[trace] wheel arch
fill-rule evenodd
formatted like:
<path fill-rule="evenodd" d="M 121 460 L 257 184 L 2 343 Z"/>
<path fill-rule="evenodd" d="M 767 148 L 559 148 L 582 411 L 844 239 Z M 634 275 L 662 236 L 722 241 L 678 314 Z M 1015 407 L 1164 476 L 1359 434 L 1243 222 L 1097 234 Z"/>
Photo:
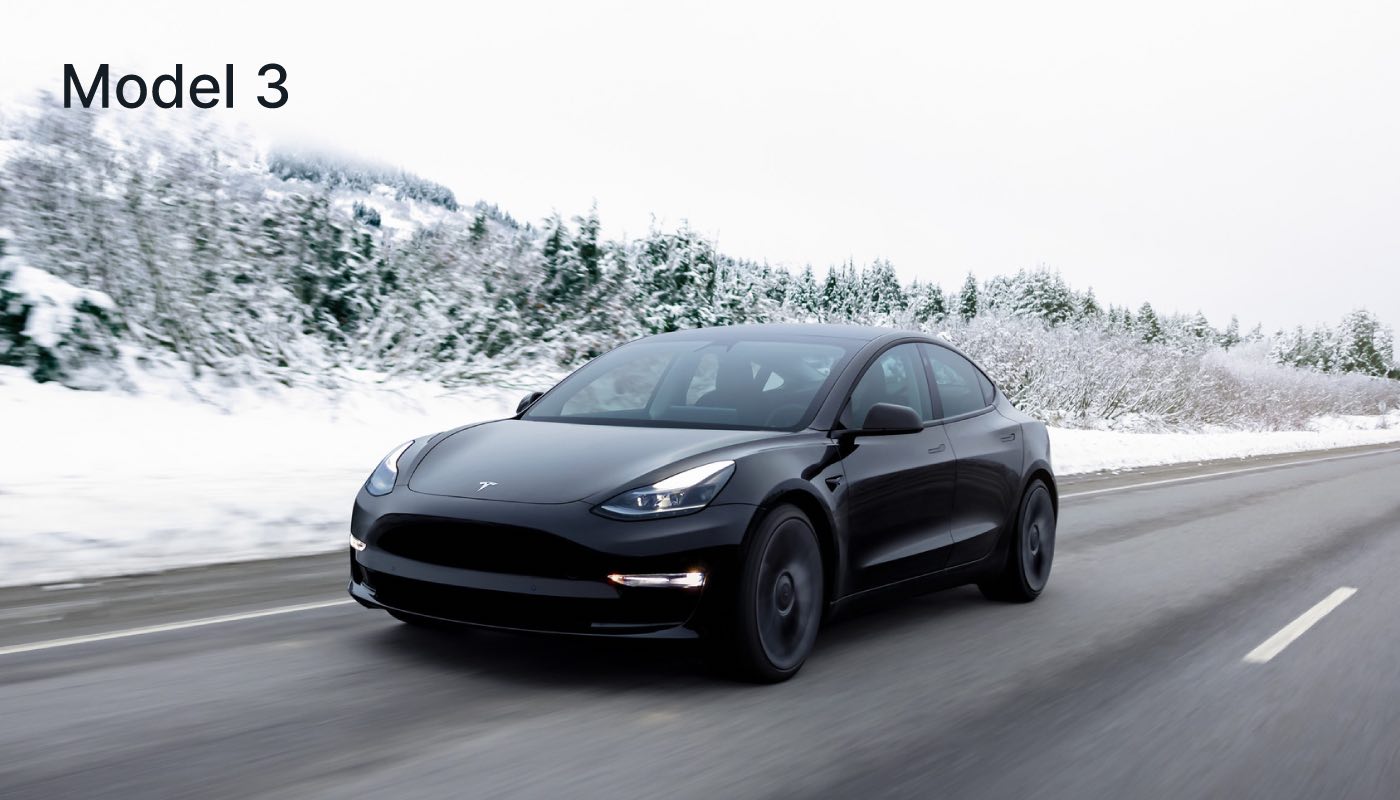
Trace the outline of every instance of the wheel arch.
<path fill-rule="evenodd" d="M 1037 479 L 1043 481 L 1051 495 L 1052 507 L 1057 517 L 1059 512 L 1059 501 L 1058 488 L 1049 464 L 1042 460 L 1038 460 L 1029 465 L 1022 479 L 1020 488 L 1015 497 L 1015 504 L 1000 535 L 991 555 L 987 560 L 992 566 L 1001 564 L 1010 548 L 1012 537 L 1020 519 L 1021 507 L 1029 487 Z"/>
<path fill-rule="evenodd" d="M 1017 499 L 1019 512 L 1019 504 L 1030 484 L 1037 479 L 1041 480 L 1046 486 L 1051 495 L 1053 509 L 1057 516 L 1059 511 L 1059 498 L 1058 489 L 1055 479 L 1048 463 L 1036 462 L 1029 469 L 1023 482 L 1020 494 Z"/>
<path fill-rule="evenodd" d="M 829 607 L 840 595 L 843 556 L 831 508 L 809 485 L 785 484 L 776 488 L 761 504 L 746 535 L 746 541 L 761 520 L 774 508 L 783 504 L 794 505 L 807 516 L 817 537 L 823 565 L 824 589 L 824 603 Z"/>

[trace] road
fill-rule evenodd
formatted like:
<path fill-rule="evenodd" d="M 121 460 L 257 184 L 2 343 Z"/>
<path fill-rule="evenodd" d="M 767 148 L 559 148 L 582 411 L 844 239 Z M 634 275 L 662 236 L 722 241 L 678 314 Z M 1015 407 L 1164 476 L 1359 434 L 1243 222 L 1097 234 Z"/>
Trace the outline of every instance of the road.
<path fill-rule="evenodd" d="M 1037 603 L 998 605 L 965 588 L 874 607 L 825 629 L 815 654 L 795 681 L 763 688 L 714 679 L 686 647 L 416 630 L 343 602 L 344 559 L 320 557 L 190 570 L 76 587 L 0 590 L 0 798 L 18 798 L 679 797 L 1394 798 L 1400 793 L 1400 451 L 1392 448 L 1167 469 L 1078 481 L 1063 487 L 1058 554 L 1050 587 Z"/>

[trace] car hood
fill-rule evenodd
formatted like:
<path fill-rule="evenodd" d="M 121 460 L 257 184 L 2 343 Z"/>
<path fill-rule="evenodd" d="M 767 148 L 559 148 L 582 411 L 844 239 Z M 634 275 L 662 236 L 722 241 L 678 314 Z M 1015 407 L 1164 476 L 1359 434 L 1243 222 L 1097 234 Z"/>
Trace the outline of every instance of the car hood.
<path fill-rule="evenodd" d="M 773 437 L 774 432 L 642 427 L 562 423 L 508 419 L 462 429 L 437 444 L 420 460 L 407 485 L 414 492 L 488 500 L 539 503 L 562 503 L 578 501 L 603 492 L 619 492 L 638 486 L 642 477 L 673 462 L 727 446 Z"/>

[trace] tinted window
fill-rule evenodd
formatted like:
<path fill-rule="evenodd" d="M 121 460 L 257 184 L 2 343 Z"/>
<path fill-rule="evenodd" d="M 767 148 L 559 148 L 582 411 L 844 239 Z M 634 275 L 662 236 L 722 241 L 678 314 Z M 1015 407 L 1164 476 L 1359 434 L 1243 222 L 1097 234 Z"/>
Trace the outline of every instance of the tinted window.
<path fill-rule="evenodd" d="M 872 406 L 878 403 L 890 403 L 914 408 L 926 422 L 932 420 L 933 416 L 927 381 L 916 345 L 911 343 L 893 347 L 881 354 L 867 369 L 852 391 L 850 400 L 842 416 L 842 424 L 849 428 L 859 427 Z"/>
<path fill-rule="evenodd" d="M 985 396 L 982 384 L 986 379 L 967 359 L 945 348 L 934 345 L 924 344 L 920 346 L 927 358 L 929 367 L 942 407 L 942 417 L 952 417 L 980 410 L 991 404 Z"/>
<path fill-rule="evenodd" d="M 712 340 L 688 339 L 640 341 L 617 349 L 582 367 L 530 408 L 523 418 L 552 421 L 729 428 L 796 429 L 808 423 L 834 374 L 849 356 L 849 345 L 842 340 L 796 338 L 792 340 Z"/>

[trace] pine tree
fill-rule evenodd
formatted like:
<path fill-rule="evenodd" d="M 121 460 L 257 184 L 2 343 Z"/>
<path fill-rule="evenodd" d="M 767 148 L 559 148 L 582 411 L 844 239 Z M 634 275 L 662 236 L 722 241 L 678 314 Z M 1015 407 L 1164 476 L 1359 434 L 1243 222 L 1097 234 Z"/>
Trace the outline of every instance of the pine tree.
<path fill-rule="evenodd" d="M 888 261 L 878 260 L 862 276 L 863 294 L 866 309 L 879 317 L 887 318 L 906 307 L 907 301 L 893 267 Z"/>
<path fill-rule="evenodd" d="M 1096 321 L 1102 317 L 1103 312 L 1094 294 L 1094 291 L 1091 286 L 1079 300 L 1077 319 L 1083 322 L 1091 322 Z"/>
<path fill-rule="evenodd" d="M 586 217 L 575 217 L 574 220 L 578 230 L 575 240 L 577 262 L 582 267 L 582 274 L 578 276 L 582 288 L 587 289 L 597 285 L 601 278 L 601 266 L 602 250 L 599 239 L 601 227 L 596 202 Z"/>
<path fill-rule="evenodd" d="M 841 278 L 835 267 L 829 267 L 827 275 L 823 282 L 821 293 L 821 310 L 825 312 L 822 316 L 823 320 L 842 315 L 846 304 L 845 293 Z"/>
<path fill-rule="evenodd" d="M 1337 330 L 1330 360 L 1332 366 L 1338 371 L 1359 373 L 1374 376 L 1385 376 L 1391 369 L 1394 357 L 1390 331 L 1384 328 L 1372 314 L 1364 309 L 1358 309 L 1347 315 Z"/>
<path fill-rule="evenodd" d="M 804 318 L 818 311 L 821 301 L 821 291 L 817 285 L 812 267 L 808 264 L 795 281 L 787 296 L 786 304 L 796 313 L 799 318 Z"/>
<path fill-rule="evenodd" d="M 1163 340 L 1163 331 L 1159 320 L 1150 303 L 1144 302 L 1138 312 L 1135 323 L 1135 328 L 1141 340 L 1147 343 L 1156 343 Z"/>
<path fill-rule="evenodd" d="M 1074 296 L 1058 272 L 1042 268 L 1029 272 L 1021 271 L 1011 283 L 1011 291 L 1014 296 L 1012 313 L 1022 316 L 1035 316 L 1054 326 L 1074 319 L 1077 312 Z"/>
<path fill-rule="evenodd" d="M 1203 342 L 1217 338 L 1217 335 L 1202 312 L 1198 311 L 1186 320 L 1183 326 L 1183 331 L 1187 336 Z"/>
<path fill-rule="evenodd" d="M 841 304 L 834 309 L 845 319 L 863 321 L 869 312 L 867 304 L 867 296 L 861 291 L 862 285 L 862 275 L 857 269 L 853 260 L 848 259 L 843 265 L 840 275 L 841 292 L 840 292 Z"/>
<path fill-rule="evenodd" d="M 487 217 L 484 211 L 479 211 L 473 218 L 469 231 L 469 242 L 473 245 L 480 245 L 485 239 L 489 230 L 488 228 Z"/>
<path fill-rule="evenodd" d="M 1239 345 L 1243 342 L 1240 332 L 1240 324 L 1237 316 L 1232 315 L 1231 319 L 1226 328 L 1220 335 L 1218 342 L 1223 349 L 1228 350 Z"/>
<path fill-rule="evenodd" d="M 936 283 L 920 284 L 916 282 L 911 288 L 910 297 L 912 315 L 915 322 L 920 325 L 929 324 L 940 324 L 946 319 L 948 312 L 943 291 Z"/>
<path fill-rule="evenodd" d="M 957 311 L 960 318 L 965 322 L 969 321 L 979 314 L 979 298 L 978 285 L 974 275 L 969 273 L 958 296 Z"/>

